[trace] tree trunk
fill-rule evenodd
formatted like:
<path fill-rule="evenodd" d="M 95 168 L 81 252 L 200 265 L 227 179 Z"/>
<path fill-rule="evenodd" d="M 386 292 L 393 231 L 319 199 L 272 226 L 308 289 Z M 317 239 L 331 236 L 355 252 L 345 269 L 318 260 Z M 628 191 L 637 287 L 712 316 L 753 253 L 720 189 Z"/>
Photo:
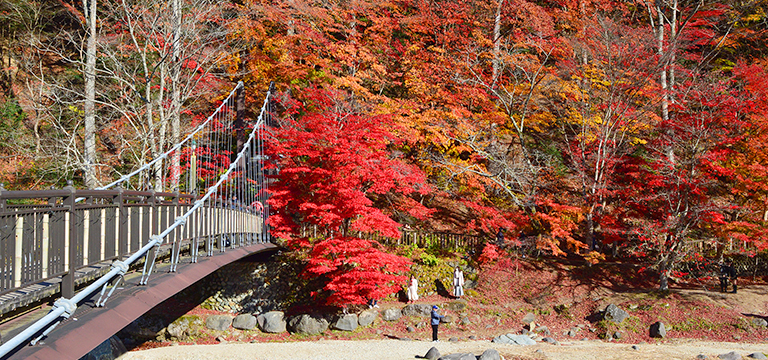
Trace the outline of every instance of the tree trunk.
<path fill-rule="evenodd" d="M 586 230 L 587 242 L 590 246 L 590 250 L 595 251 L 597 250 L 597 247 L 595 233 L 595 227 L 593 218 L 593 214 L 594 213 L 590 212 L 586 214 L 586 225 L 587 229 Z"/>
<path fill-rule="evenodd" d="M 660 83 L 662 94 L 661 106 L 662 118 L 665 122 L 669 119 L 668 114 L 668 104 L 669 106 L 667 77 L 668 65 L 668 59 L 665 58 L 664 53 L 664 48 L 665 32 L 664 28 L 665 22 L 663 11 L 660 2 L 657 2 L 656 10 L 658 18 L 657 29 L 657 39 L 658 53 L 660 57 Z"/>
<path fill-rule="evenodd" d="M 168 66 L 166 62 L 162 62 L 159 67 L 160 69 L 159 84 L 160 84 L 156 102 L 158 116 L 159 128 L 157 131 L 157 149 L 155 157 L 156 158 L 165 151 L 166 143 L 167 120 L 167 116 L 164 105 L 166 101 L 165 95 L 166 79 L 168 72 Z M 155 182 L 154 187 L 155 191 L 163 192 L 164 188 L 163 180 L 165 171 L 164 164 L 167 160 L 163 159 L 156 163 L 154 172 L 155 176 L 154 180 Z"/>
<path fill-rule="evenodd" d="M 500 31 L 501 15 L 501 11 L 504 0 L 498 0 L 498 3 L 495 15 L 494 23 L 493 38 L 493 72 L 492 83 L 491 87 L 495 89 L 497 80 L 499 75 L 500 67 L 500 46 L 501 38 Z"/>
<path fill-rule="evenodd" d="M 171 144 L 177 144 L 180 140 L 180 106 L 180 76 L 181 68 L 180 49 L 181 13 L 179 4 L 179 0 L 173 0 L 173 19 L 174 23 L 173 32 L 172 57 L 171 86 L 172 89 L 170 111 L 171 125 Z M 174 151 L 171 157 L 170 187 L 174 191 L 179 190 L 180 176 L 180 151 Z"/>
<path fill-rule="evenodd" d="M 669 71 L 669 87 L 670 95 L 669 99 L 670 103 L 674 104 L 675 100 L 672 93 L 674 89 L 676 81 L 676 77 L 674 65 L 676 58 L 677 28 L 678 0 L 674 0 L 673 5 L 672 12 L 672 19 L 670 25 L 670 37 L 674 42 L 673 47 L 668 50 L 671 52 L 669 63 L 670 64 Z"/>
<path fill-rule="evenodd" d="M 150 145 L 152 154 L 151 159 L 155 159 L 162 153 L 163 145 L 162 137 L 159 135 L 162 130 L 158 131 L 156 128 L 156 122 L 154 118 L 154 104 L 152 98 L 152 94 L 150 80 L 146 80 L 145 92 L 147 119 Z M 151 186 L 155 191 L 162 191 L 162 174 L 163 160 L 159 160 L 153 167 L 150 180 Z M 164 85 L 161 81 L 160 88 L 161 94 L 160 98 L 162 99 L 162 90 Z M 163 109 L 159 104 L 158 108 Z M 145 72 L 147 68 L 145 65 Z"/>
<path fill-rule="evenodd" d="M 659 290 L 662 291 L 669 291 L 668 282 L 669 277 L 668 276 L 669 272 L 667 259 L 665 259 L 660 262 L 659 267 Z"/>
<path fill-rule="evenodd" d="M 96 0 L 86 1 L 83 2 L 88 28 L 88 36 L 86 52 L 86 64 L 84 70 L 85 90 L 84 113 L 84 162 L 83 167 L 86 187 L 92 189 L 97 187 L 96 170 L 95 172 L 96 160 L 96 150 L 95 135 L 96 131 L 95 120 L 95 105 L 96 53 L 96 14 L 97 4 Z"/>

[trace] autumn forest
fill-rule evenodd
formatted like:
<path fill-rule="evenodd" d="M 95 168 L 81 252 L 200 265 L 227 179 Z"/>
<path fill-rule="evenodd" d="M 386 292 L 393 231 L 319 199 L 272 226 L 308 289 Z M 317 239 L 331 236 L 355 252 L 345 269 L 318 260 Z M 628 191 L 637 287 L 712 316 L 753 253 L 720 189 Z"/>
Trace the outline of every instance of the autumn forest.
<path fill-rule="evenodd" d="M 393 272 L 407 271 L 408 261 L 381 251 L 375 242 L 354 237 L 361 232 L 396 238 L 403 227 L 495 237 L 500 228 L 507 240 L 517 245 L 530 242 L 551 255 L 576 255 L 597 263 L 610 255 L 641 258 L 661 274 L 662 287 L 679 262 L 730 252 L 755 254 L 768 248 L 768 116 L 768 44 L 768 2 L 760 0 L 633 0 L 621 1 L 573 0 L 466 0 L 236 1 L 186 0 L 52 1 L 2 0 L 0 7 L 0 179 L 9 190 L 62 186 L 68 178 L 90 187 L 141 164 L 166 149 L 239 81 L 245 81 L 251 119 L 274 81 L 275 124 L 268 148 L 275 184 L 272 189 L 273 229 L 292 246 L 310 253 L 309 272 L 320 275 L 338 272 L 332 303 L 359 302 L 363 298 L 340 291 L 346 275 L 331 253 L 368 253 L 372 277 L 383 265 Z M 296 236 L 302 224 L 313 224 L 332 234 L 326 242 Z M 366 294 L 385 295 L 388 289 L 371 287 Z M 96 105 L 87 108 L 89 91 Z"/>

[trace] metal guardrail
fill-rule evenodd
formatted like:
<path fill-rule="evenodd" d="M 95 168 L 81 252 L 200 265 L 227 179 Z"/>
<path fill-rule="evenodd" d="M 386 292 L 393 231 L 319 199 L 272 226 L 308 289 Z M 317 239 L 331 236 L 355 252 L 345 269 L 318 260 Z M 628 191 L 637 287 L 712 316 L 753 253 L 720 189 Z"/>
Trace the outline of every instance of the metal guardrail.
<path fill-rule="evenodd" d="M 268 207 L 262 208 L 265 199 L 260 199 L 247 206 L 227 198 L 223 184 L 233 176 L 256 176 L 263 182 L 263 175 L 248 171 L 240 164 L 249 164 L 251 159 L 263 159 L 261 129 L 265 126 L 271 92 L 270 88 L 253 130 L 236 157 L 218 180 L 198 199 L 193 195 L 117 190 L 77 190 L 71 184 L 62 190 L 30 191 L 0 191 L 0 289 L 3 293 L 56 276 L 62 276 L 62 298 L 57 300 L 48 314 L 11 339 L 0 345 L 0 359 L 30 339 L 33 344 L 53 330 L 60 321 L 71 316 L 81 301 L 100 291 L 96 306 L 103 306 L 115 290 L 130 266 L 145 256 L 140 284 L 147 284 L 155 263 L 156 249 L 163 244 L 171 244 L 171 272 L 180 261 L 181 241 L 190 240 L 189 254 L 193 264 L 197 261 L 199 241 L 204 240 L 205 254 L 212 256 L 216 247 L 221 253 L 227 248 L 269 240 L 266 226 Z M 74 274 L 77 269 L 107 260 L 114 260 L 110 271 L 78 293 L 74 294 Z M 32 205 L 9 205 L 8 200 L 23 200 Z M 245 193 L 242 189 L 233 193 Z M 249 180 L 244 178 L 243 187 Z M 110 282 L 113 287 L 107 292 Z"/>

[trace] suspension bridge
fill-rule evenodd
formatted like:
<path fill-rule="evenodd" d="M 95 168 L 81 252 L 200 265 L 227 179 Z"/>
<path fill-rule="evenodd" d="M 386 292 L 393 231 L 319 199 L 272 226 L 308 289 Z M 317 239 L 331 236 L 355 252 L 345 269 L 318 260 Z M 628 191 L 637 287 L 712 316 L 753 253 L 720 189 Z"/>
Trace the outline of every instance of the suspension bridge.
<path fill-rule="evenodd" d="M 156 305 L 224 265 L 256 253 L 275 250 L 268 233 L 269 207 L 266 202 L 268 183 L 264 167 L 264 135 L 271 115 L 270 100 L 273 88 L 267 93 L 257 119 L 249 125 L 244 116 L 244 86 L 241 81 L 210 115 L 167 151 L 110 184 L 94 189 L 77 189 L 70 182 L 65 188 L 39 191 L 7 191 L 0 186 L 0 313 L 4 317 L 0 329 L 0 359 L 78 359 Z M 158 178 L 170 178 L 175 188 L 173 192 L 158 191 L 152 182 Z M 36 311 L 23 312 L 31 303 Z"/>

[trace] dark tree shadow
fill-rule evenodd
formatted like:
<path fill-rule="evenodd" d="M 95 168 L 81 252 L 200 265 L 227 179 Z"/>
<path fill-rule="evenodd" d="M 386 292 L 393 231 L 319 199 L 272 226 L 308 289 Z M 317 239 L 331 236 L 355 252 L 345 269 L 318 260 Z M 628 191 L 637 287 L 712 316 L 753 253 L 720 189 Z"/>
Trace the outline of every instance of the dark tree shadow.
<path fill-rule="evenodd" d="M 397 296 L 400 302 L 408 302 L 407 294 L 405 290 L 402 289 L 398 291 Z"/>
<path fill-rule="evenodd" d="M 452 296 L 447 289 L 443 283 L 440 279 L 436 279 L 434 282 L 438 295 L 445 297 L 452 297 Z"/>

